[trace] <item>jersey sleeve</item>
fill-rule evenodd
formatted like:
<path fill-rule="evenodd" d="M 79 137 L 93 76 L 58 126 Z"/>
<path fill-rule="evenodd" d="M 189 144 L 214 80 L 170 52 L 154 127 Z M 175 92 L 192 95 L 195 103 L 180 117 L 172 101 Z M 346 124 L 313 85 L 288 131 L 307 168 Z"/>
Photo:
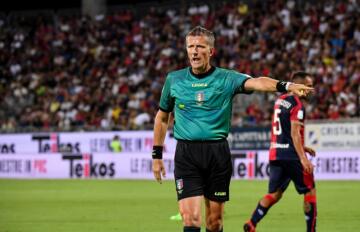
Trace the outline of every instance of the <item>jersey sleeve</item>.
<path fill-rule="evenodd" d="M 252 91 L 246 91 L 244 86 L 246 81 L 252 78 L 250 75 L 245 74 L 236 72 L 237 71 L 232 71 L 231 76 L 232 74 L 233 85 L 235 95 L 236 94 L 241 93 L 250 94 L 254 92 Z"/>
<path fill-rule="evenodd" d="M 166 78 L 166 80 L 162 90 L 159 107 L 160 107 L 161 110 L 165 112 L 172 112 L 174 107 L 174 100 L 171 96 L 171 77 L 168 75 Z"/>
<path fill-rule="evenodd" d="M 303 121 L 305 116 L 305 113 L 303 108 L 301 102 L 297 102 L 297 104 L 293 107 L 292 108 L 290 111 L 290 120 L 293 121 Z"/>

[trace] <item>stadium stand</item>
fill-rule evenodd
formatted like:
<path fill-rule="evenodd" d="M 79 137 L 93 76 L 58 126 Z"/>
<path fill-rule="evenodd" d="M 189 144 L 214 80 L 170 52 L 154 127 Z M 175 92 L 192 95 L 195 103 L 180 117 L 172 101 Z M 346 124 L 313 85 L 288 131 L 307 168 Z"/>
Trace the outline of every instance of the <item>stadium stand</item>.
<path fill-rule="evenodd" d="M 94 18 L 83 16 L 72 16 L 56 13 L 27 20 L 26 16 L 16 17 L 11 14 L 0 14 L 0 125 L 1 132 L 96 130 L 127 130 L 152 128 L 153 118 L 158 107 L 158 101 L 167 71 L 187 66 L 183 35 L 194 25 L 203 25 L 216 33 L 217 48 L 214 65 L 232 68 L 254 76 L 267 75 L 281 79 L 289 79 L 289 70 L 306 70 L 316 77 L 316 93 L 307 109 L 309 119 L 336 119 L 360 117 L 360 7 L 357 1 L 280 1 L 228 2 L 217 5 L 212 4 L 186 5 L 176 8 L 159 8 L 149 7 L 113 10 L 105 15 L 99 15 Z M 233 126 L 269 125 L 274 95 L 263 95 L 234 98 L 234 109 Z"/>

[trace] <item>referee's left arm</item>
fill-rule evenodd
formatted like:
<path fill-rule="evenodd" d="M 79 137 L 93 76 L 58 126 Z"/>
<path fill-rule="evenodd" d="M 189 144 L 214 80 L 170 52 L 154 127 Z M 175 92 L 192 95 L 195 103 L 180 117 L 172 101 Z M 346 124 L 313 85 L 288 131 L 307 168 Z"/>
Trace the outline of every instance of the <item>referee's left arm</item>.
<path fill-rule="evenodd" d="M 247 79 L 244 85 L 245 90 L 248 91 L 253 91 L 274 92 L 292 92 L 299 96 L 301 96 L 305 95 L 305 91 L 311 91 L 314 89 L 313 88 L 306 86 L 302 84 L 297 84 L 290 82 L 276 80 L 268 77 L 260 77 L 256 78 L 251 78 Z"/>

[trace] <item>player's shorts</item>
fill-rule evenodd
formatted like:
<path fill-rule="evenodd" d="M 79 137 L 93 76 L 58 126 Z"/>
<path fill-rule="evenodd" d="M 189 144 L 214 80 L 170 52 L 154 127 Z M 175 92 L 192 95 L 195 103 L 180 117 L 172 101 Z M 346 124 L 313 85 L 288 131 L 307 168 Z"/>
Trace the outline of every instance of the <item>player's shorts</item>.
<path fill-rule="evenodd" d="M 293 181 L 296 189 L 299 194 L 304 194 L 308 192 L 315 187 L 314 176 L 304 171 L 302 164 L 299 160 L 276 160 L 274 161 L 270 161 L 270 177 L 268 193 L 273 193 L 280 189 L 284 192 L 288 186 L 291 180 Z"/>
<path fill-rule="evenodd" d="M 212 141 L 190 141 L 178 140 L 175 155 L 175 168 L 174 172 L 176 188 L 178 200 L 195 196 L 203 196 L 213 201 L 224 202 L 229 200 L 229 188 L 232 170 L 231 154 L 227 140 L 223 139 L 224 140 Z"/>

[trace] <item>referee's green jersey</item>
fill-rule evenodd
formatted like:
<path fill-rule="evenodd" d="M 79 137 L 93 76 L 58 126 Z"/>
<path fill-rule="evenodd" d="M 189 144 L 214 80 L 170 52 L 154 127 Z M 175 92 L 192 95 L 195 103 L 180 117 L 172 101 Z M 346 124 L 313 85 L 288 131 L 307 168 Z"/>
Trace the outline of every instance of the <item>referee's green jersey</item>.
<path fill-rule="evenodd" d="M 216 67 L 212 67 L 207 73 L 198 75 L 193 74 L 190 67 L 169 73 L 163 88 L 160 102 L 160 110 L 167 112 L 174 112 L 175 121 L 174 128 L 174 136 L 176 139 L 189 140 L 217 140 L 227 138 L 228 133 L 230 128 L 232 112 L 232 101 L 235 94 L 240 93 L 246 93 L 244 89 L 244 83 L 250 76 L 231 70 Z"/>

